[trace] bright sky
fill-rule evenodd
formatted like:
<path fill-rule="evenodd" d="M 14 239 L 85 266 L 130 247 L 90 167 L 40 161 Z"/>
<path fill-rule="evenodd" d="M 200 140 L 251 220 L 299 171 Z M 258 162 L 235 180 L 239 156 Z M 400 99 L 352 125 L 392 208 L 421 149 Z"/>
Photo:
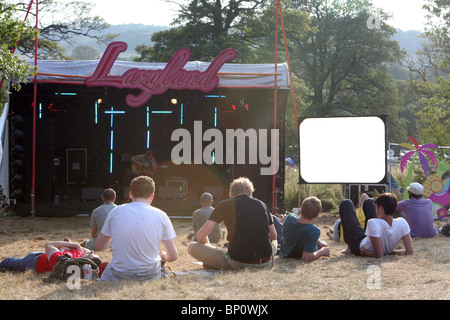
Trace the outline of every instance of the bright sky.
<path fill-rule="evenodd" d="M 371 0 L 374 6 L 382 9 L 386 12 L 392 14 L 393 18 L 387 23 L 394 27 L 401 29 L 404 31 L 412 30 L 423 31 L 425 22 L 426 11 L 422 7 L 426 2 L 422 0 Z"/>
<path fill-rule="evenodd" d="M 110 24 L 120 24 L 137 23 L 149 25 L 168 26 L 176 15 L 178 6 L 174 3 L 169 3 L 163 0 L 95 0 L 95 8 L 93 13 L 102 17 Z M 394 27 L 402 29 L 403 31 L 412 30 L 423 31 L 423 25 L 425 21 L 425 11 L 421 8 L 424 3 L 424 0 L 371 0 L 375 7 L 382 8 L 384 11 L 393 15 L 393 17 L 388 23 Z"/>

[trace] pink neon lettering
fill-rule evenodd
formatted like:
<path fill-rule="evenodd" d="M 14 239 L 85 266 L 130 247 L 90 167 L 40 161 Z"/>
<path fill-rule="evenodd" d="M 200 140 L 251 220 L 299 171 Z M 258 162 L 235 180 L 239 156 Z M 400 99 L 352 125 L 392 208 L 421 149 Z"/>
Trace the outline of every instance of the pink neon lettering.
<path fill-rule="evenodd" d="M 142 105 L 153 95 L 163 94 L 169 89 L 179 89 L 200 90 L 204 92 L 210 91 L 216 87 L 219 81 L 217 74 L 226 61 L 233 60 L 236 56 L 238 52 L 234 49 L 226 49 L 219 54 L 204 72 L 196 70 L 192 71 L 183 69 L 190 57 L 190 50 L 185 48 L 178 51 L 173 55 L 163 70 L 148 70 L 135 68 L 128 70 L 121 76 L 110 76 L 109 74 L 114 63 L 120 53 L 126 50 L 127 44 L 123 42 L 113 42 L 107 48 L 95 71 L 90 77 L 86 79 L 85 84 L 90 87 L 97 86 L 107 86 L 120 88 L 137 89 L 141 90 L 141 93 L 137 95 L 129 94 L 126 97 L 126 103 L 132 107 L 137 107 Z"/>

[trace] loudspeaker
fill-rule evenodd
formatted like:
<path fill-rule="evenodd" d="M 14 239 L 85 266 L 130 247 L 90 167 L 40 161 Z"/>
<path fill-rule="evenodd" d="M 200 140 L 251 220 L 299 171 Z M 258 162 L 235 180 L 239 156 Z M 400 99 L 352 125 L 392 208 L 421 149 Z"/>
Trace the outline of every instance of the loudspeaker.
<path fill-rule="evenodd" d="M 100 200 L 102 196 L 103 190 L 103 188 L 97 187 L 83 187 L 81 190 L 81 199 L 84 200 Z"/>
<path fill-rule="evenodd" d="M 180 192 L 180 188 L 175 186 L 176 187 L 160 187 L 158 188 L 159 192 L 159 198 L 181 198 L 183 195 L 184 194 Z"/>
<path fill-rule="evenodd" d="M 87 149 L 83 148 L 78 149 L 74 148 L 72 149 L 66 149 L 66 162 L 67 183 L 70 184 L 82 183 L 86 183 L 87 177 Z"/>

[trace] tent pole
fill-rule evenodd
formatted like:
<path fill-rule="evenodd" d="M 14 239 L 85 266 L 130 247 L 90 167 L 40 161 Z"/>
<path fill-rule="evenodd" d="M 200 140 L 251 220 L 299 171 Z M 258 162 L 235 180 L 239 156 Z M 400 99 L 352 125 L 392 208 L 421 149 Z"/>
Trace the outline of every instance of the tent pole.
<path fill-rule="evenodd" d="M 33 219 L 35 216 L 35 194 L 36 172 L 36 120 L 37 98 L 37 73 L 34 76 L 34 82 L 33 105 L 33 142 L 32 165 L 32 179 L 31 202 L 31 212 Z M 35 45 L 35 56 L 34 58 L 35 68 L 37 68 L 38 43 L 38 35 L 36 32 Z M 37 33 L 38 30 L 38 0 L 36 0 L 36 23 L 35 27 Z"/>
<path fill-rule="evenodd" d="M 277 93 L 278 93 L 277 89 L 278 85 L 277 76 L 278 70 L 277 66 L 278 60 L 278 17 L 280 2 L 277 0 L 276 4 L 275 17 L 275 72 L 274 70 L 275 75 L 274 82 L 275 80 L 274 87 L 274 133 L 272 136 L 273 143 L 272 144 L 272 152 L 274 159 L 273 163 L 277 163 L 274 161 L 279 161 L 279 159 L 275 159 L 277 153 L 273 151 L 278 147 L 279 147 L 277 142 L 275 133 L 277 128 Z M 276 180 L 275 165 L 274 170 L 272 178 L 272 214 L 275 214 L 277 210 L 276 199 L 277 199 L 276 184 Z"/>

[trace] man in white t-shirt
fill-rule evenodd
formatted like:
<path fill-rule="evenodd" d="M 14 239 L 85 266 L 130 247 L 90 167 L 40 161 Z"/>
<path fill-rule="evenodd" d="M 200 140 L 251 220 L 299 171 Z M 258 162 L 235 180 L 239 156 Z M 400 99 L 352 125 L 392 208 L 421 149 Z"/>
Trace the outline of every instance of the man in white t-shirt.
<path fill-rule="evenodd" d="M 113 257 L 102 273 L 101 280 L 106 281 L 118 281 L 127 279 L 142 280 L 153 280 L 161 277 L 161 260 L 173 263 L 178 257 L 178 252 L 173 241 L 176 235 L 172 224 L 166 213 L 150 205 L 154 196 L 155 186 L 154 182 L 149 176 L 138 176 L 131 181 L 129 196 L 132 202 L 118 206 L 111 211 L 105 221 L 104 225 L 95 245 L 95 250 L 101 250 L 111 246 L 113 250 Z M 160 251 L 161 244 L 165 251 Z"/>
<path fill-rule="evenodd" d="M 394 194 L 387 193 L 379 195 L 375 200 L 369 199 L 365 201 L 374 203 L 372 206 L 367 205 L 364 213 L 368 219 L 365 232 L 361 226 L 357 218 L 353 203 L 349 200 L 343 200 L 340 205 L 339 211 L 344 235 L 344 241 L 349 247 L 351 252 L 356 255 L 379 258 L 385 255 L 394 254 L 404 255 L 407 254 L 413 254 L 413 247 L 411 238 L 409 225 L 404 218 L 393 218 L 397 205 L 397 200 Z M 405 248 L 401 250 L 395 250 L 401 240 Z"/>

